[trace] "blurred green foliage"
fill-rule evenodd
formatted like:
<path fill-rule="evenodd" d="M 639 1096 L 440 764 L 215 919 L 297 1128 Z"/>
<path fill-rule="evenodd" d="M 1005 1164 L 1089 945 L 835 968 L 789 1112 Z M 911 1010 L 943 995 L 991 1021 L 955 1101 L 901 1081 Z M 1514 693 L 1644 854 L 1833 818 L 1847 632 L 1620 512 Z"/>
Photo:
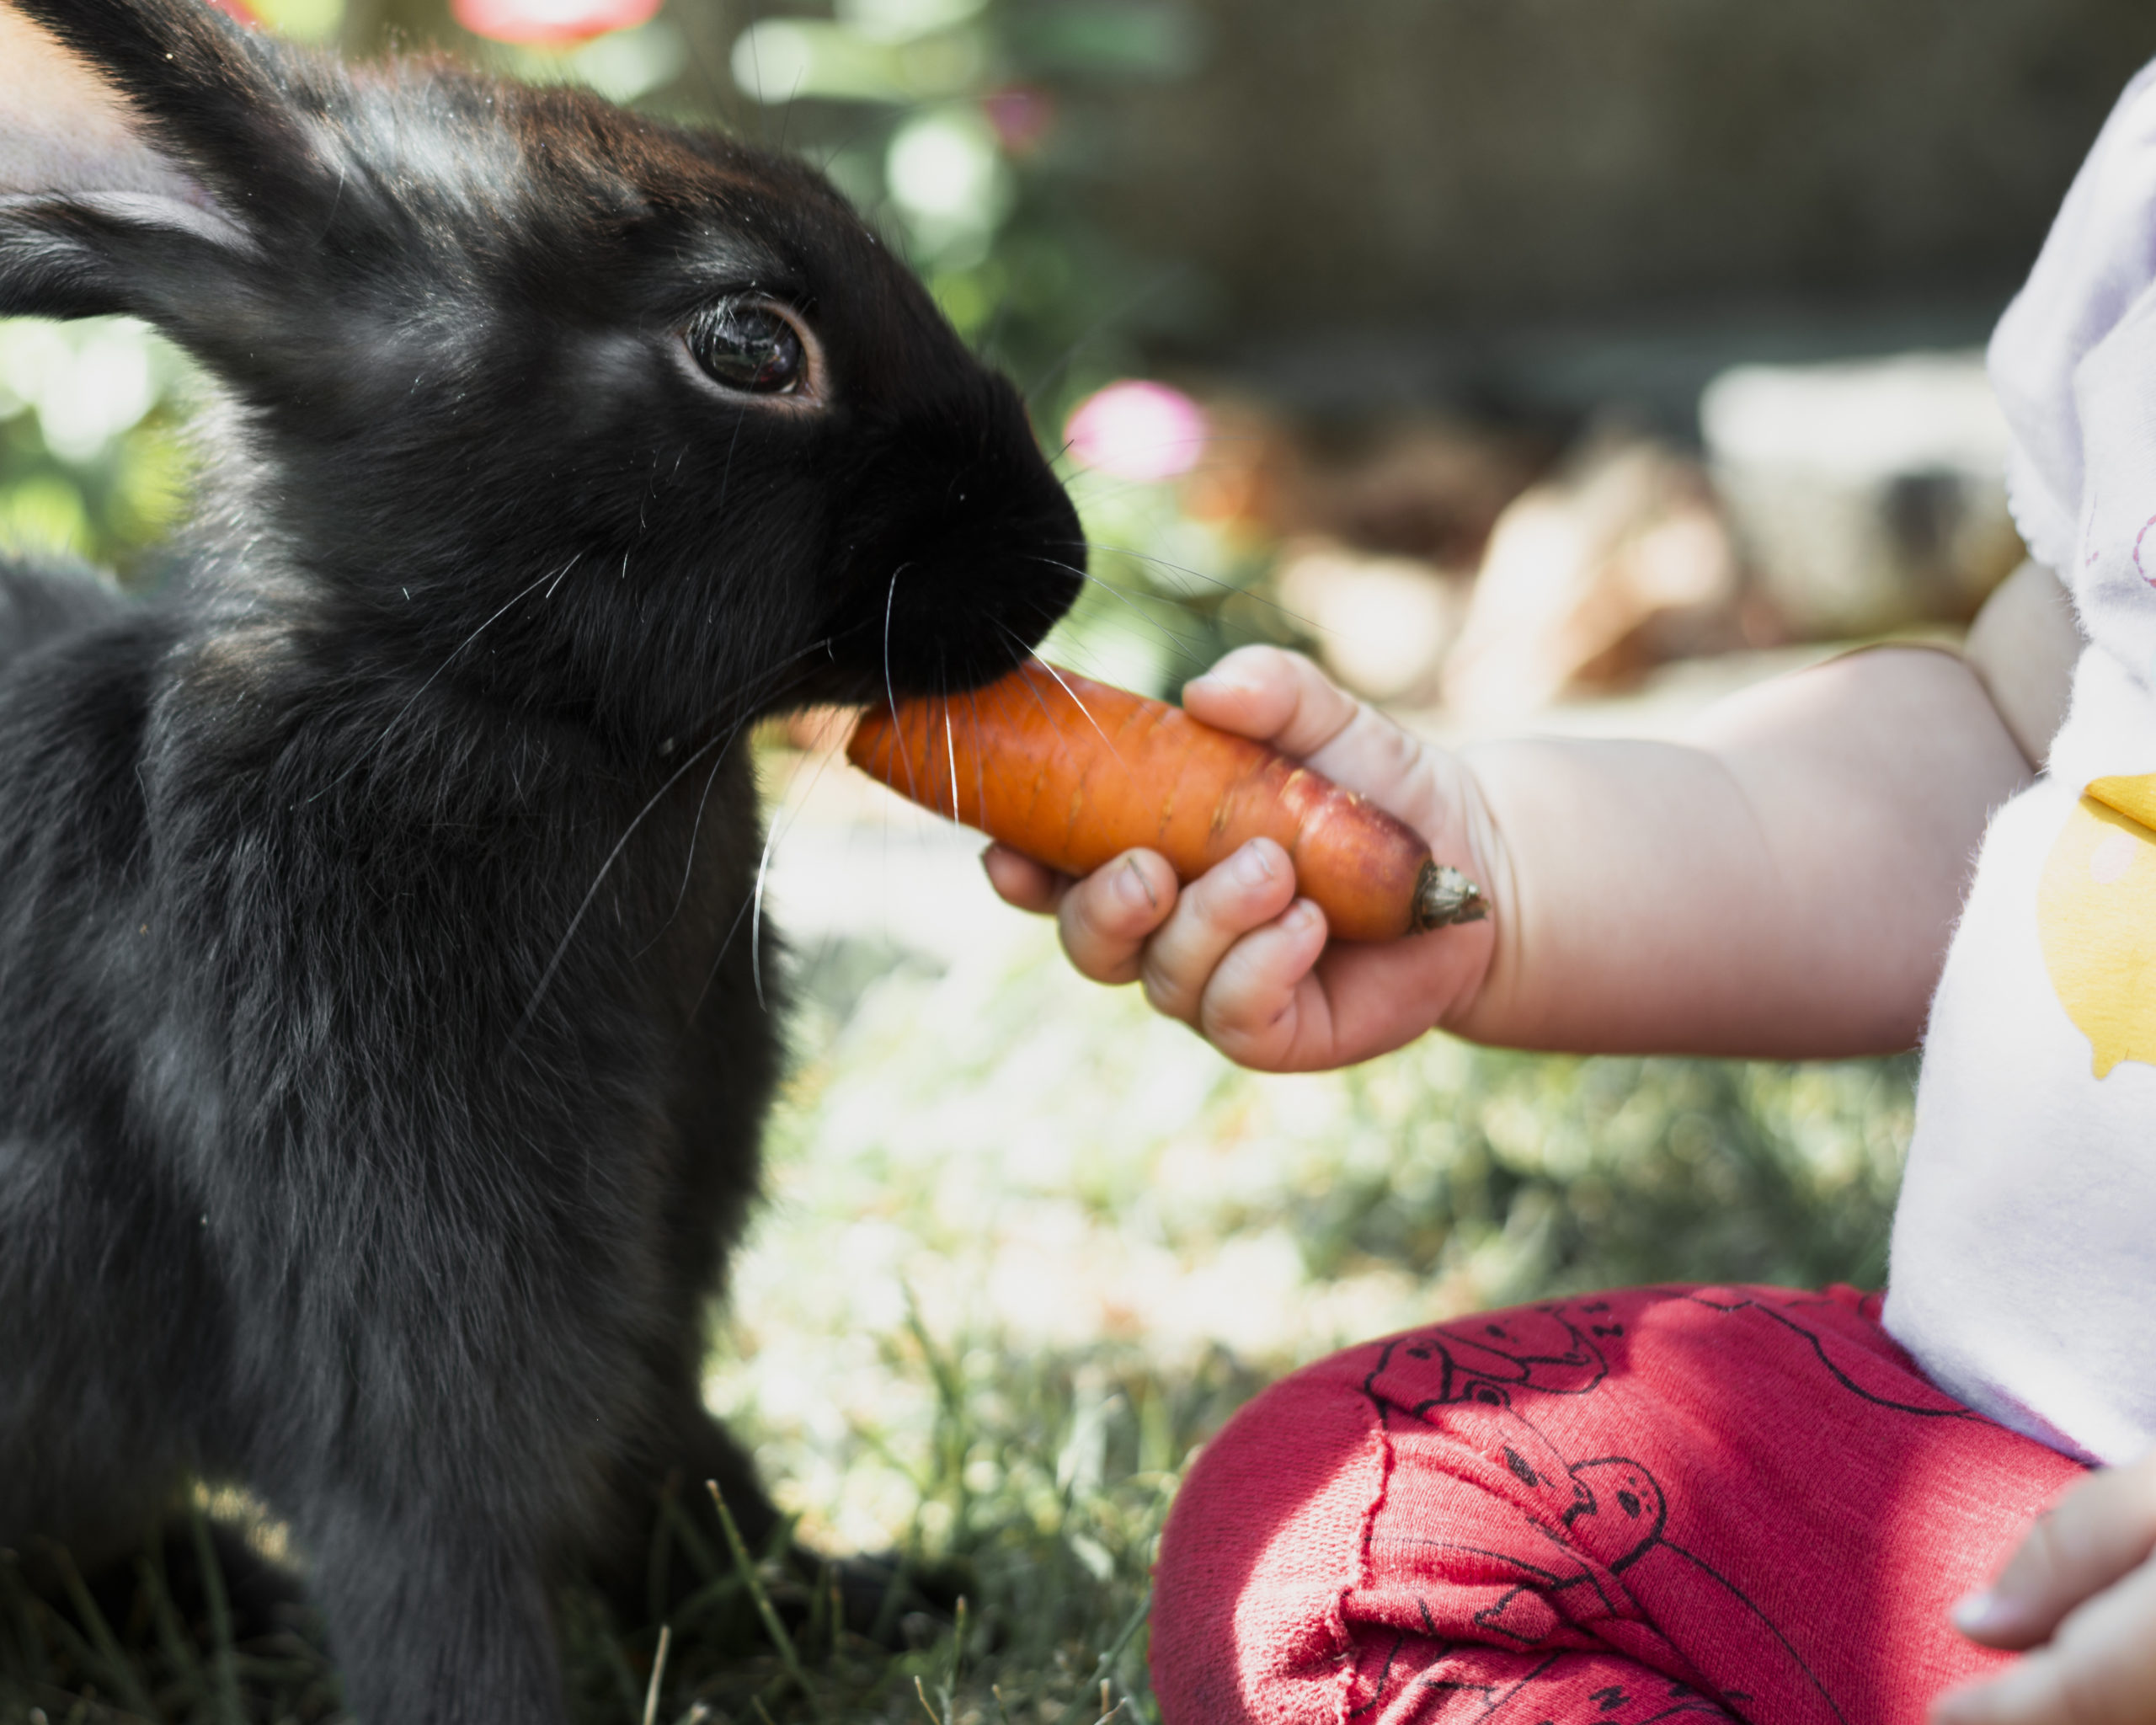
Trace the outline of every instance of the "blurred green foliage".
<path fill-rule="evenodd" d="M 66 325 L 31 319 L 0 319 L 0 551 L 86 558 L 139 577 L 149 565 L 152 552 L 185 512 L 189 463 L 183 431 L 189 368 L 177 351 L 137 322 L 99 318 Z"/>

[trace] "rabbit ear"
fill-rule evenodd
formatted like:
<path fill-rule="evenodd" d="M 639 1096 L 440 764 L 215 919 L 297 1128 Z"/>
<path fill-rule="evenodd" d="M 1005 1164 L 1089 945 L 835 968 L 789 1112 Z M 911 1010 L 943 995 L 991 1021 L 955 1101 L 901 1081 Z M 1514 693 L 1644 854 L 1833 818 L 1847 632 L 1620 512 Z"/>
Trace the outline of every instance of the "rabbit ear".
<path fill-rule="evenodd" d="M 252 224 L 234 215 L 259 189 L 274 206 L 282 181 L 275 151 L 294 147 L 293 126 L 267 63 L 267 50 L 199 0 L 0 0 L 0 312 L 67 317 L 129 311 L 168 325 L 186 323 L 186 310 L 231 290 L 237 271 L 260 262 Z"/>
<path fill-rule="evenodd" d="M 125 104 L 83 63 L 9 4 L 0 4 L 0 195 L 77 192 L 125 192 L 176 195 L 193 202 L 202 195 L 174 168 L 136 138 Z"/>

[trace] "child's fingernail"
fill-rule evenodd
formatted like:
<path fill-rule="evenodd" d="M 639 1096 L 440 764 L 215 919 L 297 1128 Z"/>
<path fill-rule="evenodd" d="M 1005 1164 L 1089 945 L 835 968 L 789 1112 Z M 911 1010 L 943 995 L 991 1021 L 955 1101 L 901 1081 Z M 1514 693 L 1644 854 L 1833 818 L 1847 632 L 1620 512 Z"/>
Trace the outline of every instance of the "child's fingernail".
<path fill-rule="evenodd" d="M 1273 878 L 1273 868 L 1263 846 L 1253 841 L 1237 853 L 1235 864 L 1235 877 L 1242 884 L 1251 886 L 1262 885 Z"/>
<path fill-rule="evenodd" d="M 1305 899 L 1296 901 L 1282 918 L 1282 927 L 1289 932 L 1300 934 L 1307 932 L 1318 923 L 1321 914 L 1319 908 L 1313 901 Z"/>
<path fill-rule="evenodd" d="M 1956 1629 L 1966 1635 L 1982 1636 L 2004 1626 L 2013 1615 L 2008 1605 L 1988 1589 L 1967 1595 L 1952 1609 L 1952 1621 Z"/>
<path fill-rule="evenodd" d="M 1158 900 L 1143 871 L 1134 860 L 1126 860 L 1123 868 L 1118 871 L 1114 884 L 1114 889 L 1119 900 L 1129 907 L 1134 908 L 1141 905 L 1157 909 Z"/>

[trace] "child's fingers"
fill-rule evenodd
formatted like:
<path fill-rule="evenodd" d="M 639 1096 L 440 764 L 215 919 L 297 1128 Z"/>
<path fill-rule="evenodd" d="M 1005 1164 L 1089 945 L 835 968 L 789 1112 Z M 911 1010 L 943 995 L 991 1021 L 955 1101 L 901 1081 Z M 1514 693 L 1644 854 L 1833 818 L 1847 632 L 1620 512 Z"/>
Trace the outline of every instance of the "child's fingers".
<path fill-rule="evenodd" d="M 1070 879 L 1000 843 L 990 844 L 981 854 L 981 862 L 994 889 L 1003 900 L 1020 909 L 1036 913 L 1053 913 L 1073 884 Z"/>
<path fill-rule="evenodd" d="M 1972 1639 L 1999 1648 L 2024 1648 L 2047 1640 L 2070 1610 L 2138 1566 L 2156 1549 L 2156 1454 L 2128 1466 L 2094 1472 L 2063 1495 L 2052 1511 L 2034 1523 L 1989 1589 L 1963 1601 L 1955 1613 L 1956 1626 Z"/>
<path fill-rule="evenodd" d="M 1197 1025 L 1203 1037 L 1231 1060 L 1257 1071 L 1281 1071 L 1301 1064 L 1297 1049 L 1310 1044 L 1315 1027 L 1305 1021 L 1323 996 L 1310 982 L 1310 974 L 1326 945 L 1328 930 L 1322 909 L 1309 900 L 1299 899 L 1278 917 L 1243 937 L 1228 950 L 1201 994 Z"/>
<path fill-rule="evenodd" d="M 1203 723 L 1262 741 L 1297 760 L 1310 756 L 1344 729 L 1363 710 L 1359 703 L 1333 684 L 1307 657 L 1271 646 L 1250 646 L 1229 654 L 1182 691 L 1185 710 Z"/>
<path fill-rule="evenodd" d="M 1150 851 L 1135 850 L 1123 854 L 1070 887 L 1057 904 L 1059 937 L 1074 968 L 1096 981 L 1118 985 L 1137 979 L 1145 943 L 1178 906 L 1180 896 L 1173 871 L 1164 858 Z"/>
<path fill-rule="evenodd" d="M 1229 948 L 1244 936 L 1280 915 L 1295 896 L 1293 864 L 1283 847 L 1268 838 L 1251 841 L 1184 889 L 1178 905 L 1145 948 L 1139 975 L 1149 1001 L 1163 1015 L 1197 1024 L 1203 991 Z"/>
<path fill-rule="evenodd" d="M 1425 818 L 1428 814 L 1430 752 L 1422 742 L 1390 719 L 1343 692 L 1309 659 L 1277 648 L 1252 646 L 1233 652 L 1182 690 L 1185 709 L 1203 722 L 1260 740 L 1405 818 Z"/>
<path fill-rule="evenodd" d="M 1929 1725 L 2156 1725 L 2156 1566 L 2145 1565 L 2068 1614 L 2052 1644 L 2027 1655 L 1997 1679 L 1942 1696 L 1931 1710 Z"/>

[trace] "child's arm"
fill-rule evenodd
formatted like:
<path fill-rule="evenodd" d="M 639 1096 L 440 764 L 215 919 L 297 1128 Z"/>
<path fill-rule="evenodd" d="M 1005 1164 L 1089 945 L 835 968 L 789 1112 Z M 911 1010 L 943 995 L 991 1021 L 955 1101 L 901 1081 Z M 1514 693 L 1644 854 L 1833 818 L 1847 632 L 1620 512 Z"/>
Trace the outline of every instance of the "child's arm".
<path fill-rule="evenodd" d="M 1544 740 L 1478 745 L 1456 756 L 1426 748 L 1331 685 L 1307 660 L 1272 649 L 1245 649 L 1185 690 L 1194 717 L 1269 742 L 1402 815 L 1489 894 L 1490 921 L 1379 946 L 1326 946 L 1321 913 L 1295 899 L 1285 853 L 1260 841 L 1179 893 L 1163 859 L 1141 851 L 1070 885 L 1000 846 L 987 859 L 999 891 L 1029 909 L 1058 908 L 1066 948 L 1081 971 L 1102 981 L 1143 980 L 1150 1000 L 1247 1065 L 1279 1070 L 1335 1066 L 1396 1047 L 1437 1024 L 1482 1041 L 1529 1047 L 1803 1056 L 1899 1049 L 1915 1041 L 1988 813 L 2028 780 L 2031 766 L 1971 666 L 1944 652 L 1882 649 L 1779 680 L 1719 705 L 1683 744 Z"/>
<path fill-rule="evenodd" d="M 1503 849 L 1495 865 L 1509 875 L 1513 911 L 1479 996 L 1454 1023 L 1476 1039 L 1550 1048 L 1800 1056 L 1849 1055 L 1909 1047 L 1917 1040 L 1988 814 L 2028 781 L 2029 766 L 1967 665 L 1942 652 L 1900 649 L 1856 654 L 1751 690 L 1711 709 L 1682 744 L 1509 742 L 1466 754 Z"/>

